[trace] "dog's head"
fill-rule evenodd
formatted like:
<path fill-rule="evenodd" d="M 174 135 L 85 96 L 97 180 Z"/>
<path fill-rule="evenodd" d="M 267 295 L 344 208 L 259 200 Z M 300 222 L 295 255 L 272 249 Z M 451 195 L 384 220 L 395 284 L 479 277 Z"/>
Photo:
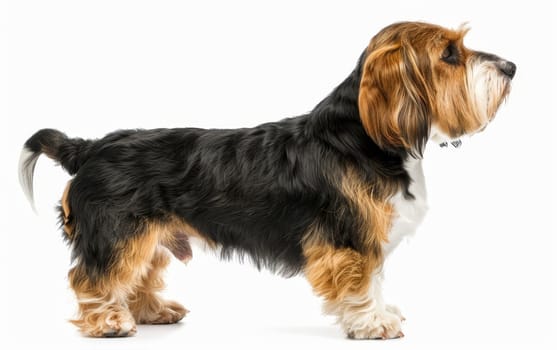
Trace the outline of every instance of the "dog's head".
<path fill-rule="evenodd" d="M 482 131 L 494 117 L 496 111 L 510 90 L 510 82 L 517 70 L 514 64 L 491 54 L 470 50 L 463 45 L 463 38 L 468 30 L 464 27 L 456 31 L 425 23 L 408 22 L 394 24 L 385 28 L 372 39 L 361 63 L 362 74 L 358 100 L 360 116 L 366 132 L 383 149 L 402 149 L 415 156 L 421 156 L 426 142 L 430 137 L 439 143 L 457 139 L 461 136 Z"/>

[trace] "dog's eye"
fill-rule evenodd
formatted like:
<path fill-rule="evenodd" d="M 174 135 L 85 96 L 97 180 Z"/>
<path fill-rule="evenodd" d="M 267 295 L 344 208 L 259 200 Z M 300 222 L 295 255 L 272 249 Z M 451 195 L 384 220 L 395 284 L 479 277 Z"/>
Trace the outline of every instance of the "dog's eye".
<path fill-rule="evenodd" d="M 459 55 L 458 50 L 454 44 L 455 43 L 450 43 L 445 49 L 441 55 L 441 59 L 445 62 L 449 64 L 456 65 L 458 62 Z"/>

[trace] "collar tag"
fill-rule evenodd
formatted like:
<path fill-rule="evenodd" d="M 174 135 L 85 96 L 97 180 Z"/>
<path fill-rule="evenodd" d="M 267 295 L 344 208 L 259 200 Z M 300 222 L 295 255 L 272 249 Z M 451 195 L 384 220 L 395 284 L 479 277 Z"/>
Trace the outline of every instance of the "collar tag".
<path fill-rule="evenodd" d="M 459 138 L 458 140 L 452 141 L 451 144 L 454 148 L 459 148 L 462 144 L 462 142 Z"/>

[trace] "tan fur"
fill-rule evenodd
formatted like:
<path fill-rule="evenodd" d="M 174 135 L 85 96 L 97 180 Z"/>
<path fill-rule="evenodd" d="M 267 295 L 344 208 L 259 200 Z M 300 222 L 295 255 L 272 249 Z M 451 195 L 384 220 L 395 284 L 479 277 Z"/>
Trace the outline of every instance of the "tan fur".
<path fill-rule="evenodd" d="M 71 183 L 69 180 L 64 190 L 61 201 L 61 205 L 63 213 L 63 229 L 67 236 L 70 238 L 72 237 L 74 230 L 73 224 L 71 224 L 69 219 L 70 215 L 70 208 L 68 200 L 68 195 Z"/>
<path fill-rule="evenodd" d="M 147 274 L 142 277 L 140 282 L 133 295 L 128 297 L 129 308 L 137 323 L 142 324 L 164 324 L 175 323 L 182 319 L 188 311 L 182 306 L 176 302 L 163 300 L 158 295 L 164 288 L 165 284 L 162 278 L 162 274 L 170 260 L 166 249 L 158 248 L 151 262 L 151 266 Z"/>
<path fill-rule="evenodd" d="M 125 336 L 136 332 L 135 323 L 173 323 L 178 321 L 186 314 L 187 310 L 177 303 L 164 301 L 157 296 L 157 292 L 164 286 L 160 274 L 168 263 L 168 256 L 161 244 L 171 239 L 172 228 L 176 228 L 172 222 L 166 227 L 163 223 L 145 223 L 144 230 L 128 241 L 120 243 L 116 248 L 118 255 L 114 264 L 106 276 L 93 279 L 89 278 L 80 263 L 70 270 L 69 276 L 70 284 L 76 294 L 79 305 L 78 319 L 72 321 L 85 334 L 92 336 Z"/>
<path fill-rule="evenodd" d="M 368 249 L 376 252 L 380 251 L 380 244 L 388 242 L 388 235 L 391 225 L 393 213 L 392 205 L 386 199 L 396 192 L 397 188 L 392 186 L 392 182 L 382 182 L 380 180 L 373 184 L 365 183 L 356 172 L 353 168 L 349 168 L 342 179 L 341 186 L 342 193 L 351 200 L 359 215 L 362 226 L 361 231 L 364 236 L 363 240 Z"/>
<path fill-rule="evenodd" d="M 305 275 L 312 286 L 316 294 L 323 297 L 328 302 L 340 302 L 348 296 L 360 296 L 367 293 L 371 274 L 375 266 L 379 264 L 375 257 L 371 256 L 365 256 L 349 248 L 344 248 L 338 249 L 328 245 L 312 245 L 304 248 L 304 255 L 307 261 L 304 271 Z"/>
<path fill-rule="evenodd" d="M 466 77 L 466 65 L 450 66 L 442 64 L 434 65 L 432 80 L 437 92 L 435 98 L 435 103 L 432 104 L 432 109 L 433 121 L 438 128 L 450 137 L 455 138 L 467 133 L 471 133 L 479 129 L 482 125 L 483 120 L 482 115 L 475 107 L 474 101 L 467 90 Z M 445 40 L 439 42 L 435 48 L 435 52 L 442 52 L 450 40 L 453 42 L 457 48 L 461 56 L 463 61 L 467 61 L 472 52 L 463 46 L 463 38 L 467 30 L 463 30 L 457 33 L 451 32 L 445 34 Z"/>
<path fill-rule="evenodd" d="M 428 85 L 416 58 L 415 46 L 399 36 L 400 32 L 398 28 L 387 30 L 381 35 L 374 37 L 367 48 L 368 55 L 364 63 L 358 100 L 361 120 L 366 131 L 380 147 L 395 147 L 411 149 L 419 142 L 420 129 L 424 125 L 428 126 L 430 122 L 427 107 L 431 99 Z"/>

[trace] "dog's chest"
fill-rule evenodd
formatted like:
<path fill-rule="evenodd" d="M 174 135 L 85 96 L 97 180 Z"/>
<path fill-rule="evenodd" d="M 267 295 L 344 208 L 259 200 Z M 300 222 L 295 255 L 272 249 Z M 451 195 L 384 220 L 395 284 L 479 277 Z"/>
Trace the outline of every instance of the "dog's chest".
<path fill-rule="evenodd" d="M 413 234 L 418 226 L 423 220 L 427 211 L 427 197 L 424 177 L 421 160 L 412 159 L 405 162 L 405 168 L 408 172 L 411 178 L 411 183 L 409 189 L 415 198 L 405 198 L 402 192 L 398 193 L 389 200 L 393 206 L 394 212 L 392 225 L 388 237 L 388 242 L 383 245 L 383 249 L 385 256 L 391 253 L 394 248 L 398 245 L 405 236 Z"/>

